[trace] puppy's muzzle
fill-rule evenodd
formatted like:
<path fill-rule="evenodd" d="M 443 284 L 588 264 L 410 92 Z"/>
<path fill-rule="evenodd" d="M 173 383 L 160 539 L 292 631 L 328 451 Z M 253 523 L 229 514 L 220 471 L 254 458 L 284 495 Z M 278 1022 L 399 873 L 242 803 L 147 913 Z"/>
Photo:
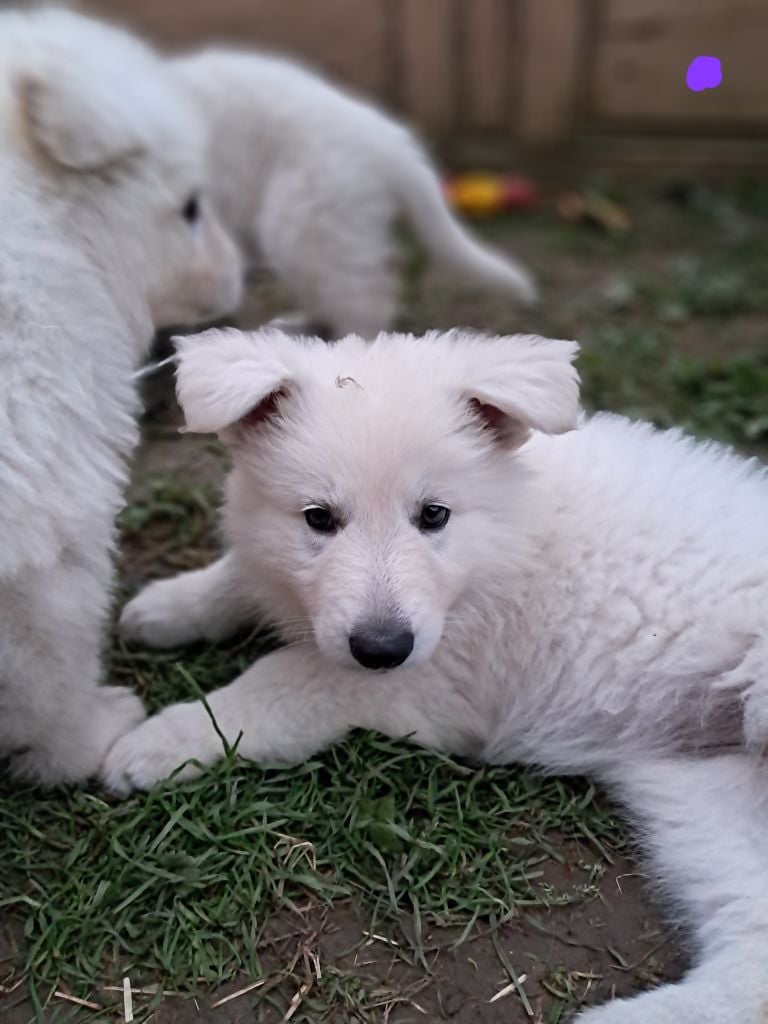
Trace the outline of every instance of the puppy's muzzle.
<path fill-rule="evenodd" d="M 352 655 L 363 667 L 370 669 L 390 669 L 402 665 L 412 652 L 414 644 L 414 636 L 412 631 L 401 623 L 385 623 L 365 624 L 356 629 L 349 637 L 349 644 Z"/>

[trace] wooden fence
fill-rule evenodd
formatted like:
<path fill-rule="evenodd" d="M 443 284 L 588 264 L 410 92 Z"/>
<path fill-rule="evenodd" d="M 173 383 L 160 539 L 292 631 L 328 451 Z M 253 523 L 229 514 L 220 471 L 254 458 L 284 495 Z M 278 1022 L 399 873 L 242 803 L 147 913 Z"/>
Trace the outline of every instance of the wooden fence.
<path fill-rule="evenodd" d="M 433 143 L 445 158 L 456 165 L 523 167 L 567 178 L 597 168 L 639 173 L 768 171 L 768 0 L 85 0 L 82 7 L 137 28 L 163 46 L 180 49 L 217 41 L 274 49 L 303 58 L 411 120 Z M 688 63 L 699 54 L 720 57 L 724 75 L 721 87 L 693 93 L 684 83 Z"/>

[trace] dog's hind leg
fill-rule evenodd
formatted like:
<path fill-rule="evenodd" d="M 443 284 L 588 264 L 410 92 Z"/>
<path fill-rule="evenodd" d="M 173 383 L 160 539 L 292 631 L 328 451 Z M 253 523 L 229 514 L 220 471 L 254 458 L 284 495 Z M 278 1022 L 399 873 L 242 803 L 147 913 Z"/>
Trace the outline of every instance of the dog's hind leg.
<path fill-rule="evenodd" d="M 119 736 L 135 727 L 146 715 L 139 697 L 126 687 L 100 685 L 101 659 L 109 597 L 104 577 L 110 572 L 106 550 L 100 572 L 80 562 L 59 563 L 19 580 L 4 580 L 0 586 L 0 754 L 15 777 L 45 785 L 82 782 L 97 773 L 109 748 Z"/>
<path fill-rule="evenodd" d="M 625 766 L 610 780 L 643 834 L 651 859 L 672 901 L 677 905 L 692 928 L 696 946 L 695 966 L 683 980 L 644 994 L 589 1010 L 578 1016 L 576 1024 L 764 1024 L 768 1019 L 768 768 L 748 755 L 737 754 L 698 760 L 660 760 Z"/>
<path fill-rule="evenodd" d="M 255 612 L 245 596 L 233 554 L 227 554 L 204 569 L 185 572 L 171 578 L 152 582 L 124 607 L 120 620 L 120 631 L 123 638 L 143 643 L 152 648 L 172 648 L 200 640 L 221 641 L 257 618 Z"/>

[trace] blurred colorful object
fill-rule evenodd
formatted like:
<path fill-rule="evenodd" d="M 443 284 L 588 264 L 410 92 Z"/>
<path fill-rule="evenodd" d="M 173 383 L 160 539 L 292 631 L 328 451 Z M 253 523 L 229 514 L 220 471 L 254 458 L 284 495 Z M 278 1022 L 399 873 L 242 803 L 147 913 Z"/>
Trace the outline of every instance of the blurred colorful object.
<path fill-rule="evenodd" d="M 563 219 L 570 222 L 585 223 L 600 228 L 608 233 L 619 234 L 628 232 L 631 227 L 631 221 L 624 209 L 609 199 L 596 193 L 586 193 L 570 192 L 561 196 L 557 203 L 558 211 Z"/>
<path fill-rule="evenodd" d="M 480 217 L 488 216 L 515 209 L 525 209 L 535 205 L 538 197 L 534 184 L 524 177 L 477 172 L 470 172 L 451 177 L 443 184 L 446 197 L 453 207 L 467 215 Z"/>

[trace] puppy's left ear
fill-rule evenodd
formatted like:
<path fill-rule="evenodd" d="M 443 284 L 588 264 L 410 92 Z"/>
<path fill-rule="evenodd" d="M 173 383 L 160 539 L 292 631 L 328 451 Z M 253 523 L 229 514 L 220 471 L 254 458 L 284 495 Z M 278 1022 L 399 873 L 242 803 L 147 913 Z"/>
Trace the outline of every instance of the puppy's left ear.
<path fill-rule="evenodd" d="M 230 428 L 255 428 L 275 414 L 278 399 L 292 386 L 292 374 L 282 357 L 291 341 L 279 331 L 268 330 L 247 334 L 234 329 L 211 329 L 196 335 L 173 338 L 178 354 L 177 377 L 177 396 L 185 415 L 187 430 L 200 433 L 225 433 L 224 440 L 235 440 Z"/>
<path fill-rule="evenodd" d="M 22 117 L 33 142 L 53 163 L 69 170 L 87 172 L 103 170 L 141 152 L 143 148 L 143 134 L 139 120 L 141 113 L 133 108 L 115 75 L 100 81 L 98 90 L 83 69 L 70 68 L 66 74 L 58 74 L 53 67 L 46 73 L 21 76 L 15 83 L 15 90 Z"/>
<path fill-rule="evenodd" d="M 478 348 L 474 350 L 473 367 L 468 374 L 469 386 L 465 392 L 471 414 L 502 448 L 514 449 L 524 444 L 533 429 L 550 434 L 564 433 L 576 427 L 580 410 L 578 374 L 573 364 L 580 347 L 574 342 L 521 335 L 477 342 Z"/>

